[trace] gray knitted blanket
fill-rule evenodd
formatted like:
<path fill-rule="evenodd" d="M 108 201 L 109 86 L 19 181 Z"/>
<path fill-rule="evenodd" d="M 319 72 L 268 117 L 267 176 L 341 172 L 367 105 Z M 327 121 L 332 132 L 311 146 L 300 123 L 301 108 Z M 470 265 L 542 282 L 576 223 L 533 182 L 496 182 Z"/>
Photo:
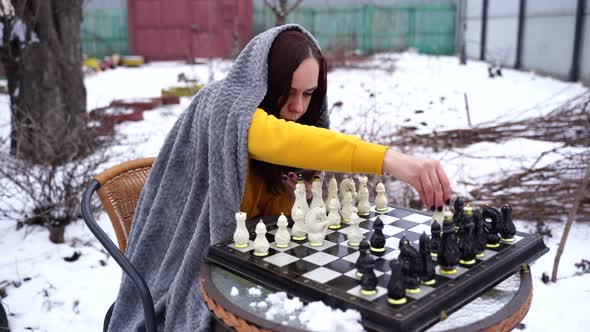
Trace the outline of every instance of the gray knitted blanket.
<path fill-rule="evenodd" d="M 248 161 L 247 134 L 253 113 L 265 96 L 267 89 L 267 58 L 272 42 L 281 31 L 288 29 L 298 29 L 314 39 L 307 31 L 296 25 L 286 25 L 271 29 L 257 36 L 249 42 L 234 63 L 227 77 L 220 81 L 209 84 L 196 95 L 189 106 L 181 115 L 168 135 L 156 159 L 137 206 L 126 254 L 132 263 L 146 280 L 154 299 L 156 314 L 159 318 L 158 331 L 206 331 L 209 324 L 209 312 L 203 301 L 198 283 L 199 269 L 209 245 L 231 236 L 235 228 L 234 213 L 239 210 L 244 192 Z M 139 329 L 143 321 L 142 305 L 132 281 L 124 274 L 109 327 L 109 331 L 134 331 Z M 327 128 L 328 115 L 324 108 L 323 119 Z"/>

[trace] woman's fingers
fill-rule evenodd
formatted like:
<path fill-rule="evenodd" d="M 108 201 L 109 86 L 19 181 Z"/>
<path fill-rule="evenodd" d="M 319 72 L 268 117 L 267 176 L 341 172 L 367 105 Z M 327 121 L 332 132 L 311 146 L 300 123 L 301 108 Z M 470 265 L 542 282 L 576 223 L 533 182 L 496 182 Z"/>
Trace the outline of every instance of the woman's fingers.
<path fill-rule="evenodd" d="M 443 202 L 444 200 L 445 204 L 450 205 L 451 192 L 450 188 L 450 184 L 447 176 L 439 162 L 437 169 L 436 167 L 436 172 L 440 181 L 442 188 Z"/>
<path fill-rule="evenodd" d="M 434 205 L 433 192 L 433 186 L 430 178 L 428 173 L 423 171 L 420 175 L 420 181 L 422 185 L 422 188 L 424 192 L 424 198 L 425 198 L 424 202 L 431 210 Z"/>
<path fill-rule="evenodd" d="M 432 186 L 433 191 L 432 198 L 433 204 L 436 209 L 442 210 L 443 204 L 444 204 L 443 197 L 442 184 L 437 172 L 437 166 L 438 162 L 434 161 L 434 166 L 428 173 Z"/>

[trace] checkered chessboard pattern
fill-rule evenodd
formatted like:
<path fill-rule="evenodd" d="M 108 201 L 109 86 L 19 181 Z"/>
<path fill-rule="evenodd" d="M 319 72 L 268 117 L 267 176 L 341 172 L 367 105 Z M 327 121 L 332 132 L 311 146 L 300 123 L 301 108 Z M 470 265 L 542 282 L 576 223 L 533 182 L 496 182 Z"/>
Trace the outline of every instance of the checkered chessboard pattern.
<path fill-rule="evenodd" d="M 373 208 L 371 214 L 362 220 L 359 225 L 366 239 L 369 240 L 373 232 L 373 223 L 379 217 L 384 224 L 383 233 L 386 238 L 385 247 L 386 251 L 378 255 L 372 254 L 375 262 L 375 273 L 378 278 L 377 294 L 369 296 L 360 294 L 360 279 L 356 274 L 355 264 L 359 255 L 358 247 L 350 247 L 347 242 L 347 236 L 348 224 L 341 223 L 341 228 L 336 230 L 328 230 L 323 246 L 313 247 L 306 241 L 292 241 L 287 248 L 278 248 L 274 241 L 274 235 L 277 230 L 276 226 L 270 226 L 266 236 L 271 245 L 268 256 L 262 257 L 255 256 L 253 248 L 254 233 L 251 234 L 250 242 L 248 248 L 238 249 L 231 242 L 226 244 L 228 250 L 233 251 L 244 259 L 303 283 L 314 286 L 330 289 L 330 293 L 356 297 L 363 301 L 368 301 L 374 304 L 387 306 L 387 286 L 389 282 L 390 272 L 389 262 L 399 256 L 399 241 L 404 235 L 417 250 L 419 239 L 423 232 L 430 236 L 431 216 L 416 211 L 399 208 L 390 208 L 385 212 L 378 215 Z M 419 293 L 406 295 L 408 303 L 426 296 L 436 288 L 468 271 L 470 267 L 458 266 L 456 275 L 442 275 L 434 259 L 436 274 L 436 284 L 432 286 L 422 285 Z M 502 243 L 500 247 L 492 250 L 486 250 L 486 255 L 478 260 L 478 263 L 489 259 L 506 247 L 509 243 Z M 512 243 L 519 241 L 522 237 L 517 236 Z"/>

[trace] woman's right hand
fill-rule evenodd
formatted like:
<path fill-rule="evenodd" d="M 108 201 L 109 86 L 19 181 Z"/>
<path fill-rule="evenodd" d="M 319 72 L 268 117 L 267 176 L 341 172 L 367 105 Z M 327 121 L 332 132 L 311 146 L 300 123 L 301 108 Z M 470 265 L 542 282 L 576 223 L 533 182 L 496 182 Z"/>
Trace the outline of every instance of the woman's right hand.
<path fill-rule="evenodd" d="M 413 156 L 405 154 L 388 149 L 385 154 L 383 165 L 383 173 L 387 173 L 402 181 L 406 182 L 417 190 L 424 204 L 432 210 L 437 209 L 442 210 L 443 204 L 450 204 L 451 189 L 448 178 L 439 161 L 437 160 Z"/>

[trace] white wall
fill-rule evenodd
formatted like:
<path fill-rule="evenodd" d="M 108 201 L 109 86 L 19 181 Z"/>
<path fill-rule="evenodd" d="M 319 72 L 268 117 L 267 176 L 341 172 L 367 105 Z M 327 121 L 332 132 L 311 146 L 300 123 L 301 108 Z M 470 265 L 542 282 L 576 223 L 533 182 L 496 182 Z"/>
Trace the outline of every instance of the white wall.
<path fill-rule="evenodd" d="M 529 70 L 567 80 L 571 69 L 572 64 L 577 0 L 526 0 L 525 17 L 523 28 L 522 52 L 521 59 L 522 69 Z M 517 42 L 519 0 L 488 0 L 488 18 L 486 39 L 486 61 L 497 62 L 509 67 L 513 67 L 515 63 Z M 472 1 L 468 0 L 465 5 L 467 29 L 464 36 L 467 46 L 467 54 L 469 58 L 479 59 L 481 38 L 481 17 L 483 0 Z M 589 16 L 590 0 L 586 0 L 585 20 L 583 28 L 580 61 L 580 80 L 590 83 L 590 20 Z"/>

